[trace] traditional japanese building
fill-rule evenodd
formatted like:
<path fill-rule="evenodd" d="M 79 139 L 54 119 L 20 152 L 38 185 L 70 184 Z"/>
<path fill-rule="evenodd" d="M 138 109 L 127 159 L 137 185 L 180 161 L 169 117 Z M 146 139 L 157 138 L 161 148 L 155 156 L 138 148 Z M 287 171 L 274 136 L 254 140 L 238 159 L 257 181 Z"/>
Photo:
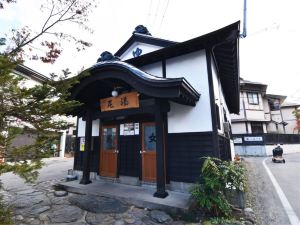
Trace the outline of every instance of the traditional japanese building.
<path fill-rule="evenodd" d="M 146 28 L 142 26 L 137 27 L 127 42 L 113 55 L 107 52 L 103 53 L 95 65 L 87 70 L 90 74 L 84 77 L 73 87 L 71 98 L 84 103 L 72 113 L 78 117 L 77 130 L 77 147 L 75 152 L 74 169 L 82 171 L 81 185 L 91 183 L 90 174 L 96 174 L 98 178 L 104 177 L 119 181 L 125 178 L 131 178 L 137 180 L 136 184 L 140 185 L 152 183 L 156 185 L 154 196 L 162 198 L 168 196 L 166 186 L 174 187 L 197 181 L 200 175 L 201 157 L 212 156 L 227 160 L 231 160 L 233 148 L 230 132 L 230 113 L 239 113 L 239 21 L 226 27 L 193 39 L 179 43 L 152 37 Z"/>

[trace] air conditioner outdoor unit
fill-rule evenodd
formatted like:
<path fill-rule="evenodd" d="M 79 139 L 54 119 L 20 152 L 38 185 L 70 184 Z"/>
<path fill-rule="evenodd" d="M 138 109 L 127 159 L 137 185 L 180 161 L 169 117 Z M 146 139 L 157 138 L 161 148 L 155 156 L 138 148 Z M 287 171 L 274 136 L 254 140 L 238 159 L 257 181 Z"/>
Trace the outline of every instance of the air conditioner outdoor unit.
<path fill-rule="evenodd" d="M 224 124 L 223 122 L 224 132 L 230 132 L 230 123 L 228 122 L 224 122 Z"/>

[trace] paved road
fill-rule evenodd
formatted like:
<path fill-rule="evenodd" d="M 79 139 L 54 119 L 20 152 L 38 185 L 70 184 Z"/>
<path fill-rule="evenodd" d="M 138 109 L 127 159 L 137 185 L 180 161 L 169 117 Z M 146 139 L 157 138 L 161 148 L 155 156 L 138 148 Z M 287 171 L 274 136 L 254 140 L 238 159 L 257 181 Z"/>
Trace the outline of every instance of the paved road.
<path fill-rule="evenodd" d="M 73 167 L 73 158 L 50 158 L 44 160 L 45 164 L 45 166 L 40 170 L 39 171 L 39 176 L 37 182 L 38 183 L 46 181 L 55 180 L 59 180 L 65 178 L 67 174 L 68 169 L 72 169 Z M 18 176 L 11 173 L 7 173 L 0 176 L 0 179 L 3 184 L 5 189 L 8 190 L 18 189 L 23 186 L 25 185 L 23 180 Z"/>
<path fill-rule="evenodd" d="M 253 202 L 255 211 L 256 211 L 261 225 L 289 225 L 290 221 L 279 197 L 270 178 L 263 165 L 263 160 L 266 158 L 258 157 L 245 158 L 245 159 L 249 173 L 249 180 L 250 190 L 253 195 Z M 297 217 L 300 218 L 300 153 L 295 154 L 284 155 L 287 164 L 272 163 L 270 158 L 266 159 L 265 163 L 269 169 L 282 190 L 288 201 L 292 207 Z"/>
<path fill-rule="evenodd" d="M 271 171 L 276 180 L 283 191 L 285 195 L 293 209 L 298 218 L 300 218 L 300 153 L 296 153 L 294 154 L 286 155 L 283 157 L 287 160 L 285 164 L 273 163 L 269 160 L 265 163 Z"/>

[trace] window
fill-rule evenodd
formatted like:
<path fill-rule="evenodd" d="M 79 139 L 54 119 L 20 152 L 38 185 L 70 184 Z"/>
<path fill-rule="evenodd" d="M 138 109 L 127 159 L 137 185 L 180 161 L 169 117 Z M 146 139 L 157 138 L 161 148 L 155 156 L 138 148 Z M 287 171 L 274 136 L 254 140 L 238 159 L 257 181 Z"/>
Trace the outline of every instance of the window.
<path fill-rule="evenodd" d="M 280 110 L 280 100 L 278 99 L 268 99 L 269 105 L 270 105 L 270 109 L 273 111 L 276 110 Z"/>
<path fill-rule="evenodd" d="M 247 93 L 248 97 L 248 103 L 250 104 L 257 105 L 259 104 L 258 93 L 249 92 Z"/>
<path fill-rule="evenodd" d="M 251 127 L 252 133 L 261 133 L 259 134 L 264 133 L 263 128 L 263 124 L 260 122 L 251 122 Z"/>

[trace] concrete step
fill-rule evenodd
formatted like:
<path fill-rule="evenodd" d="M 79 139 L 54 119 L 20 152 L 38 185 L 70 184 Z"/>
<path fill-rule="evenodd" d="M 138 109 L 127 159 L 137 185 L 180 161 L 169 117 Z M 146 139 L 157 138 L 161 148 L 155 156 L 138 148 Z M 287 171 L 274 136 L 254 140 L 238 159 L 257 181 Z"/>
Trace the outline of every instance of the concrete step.
<path fill-rule="evenodd" d="M 98 180 L 86 185 L 79 184 L 79 181 L 64 182 L 56 184 L 55 188 L 65 190 L 69 192 L 81 194 L 89 194 L 98 196 L 102 196 L 114 198 L 117 198 L 135 206 L 144 208 L 153 209 L 163 210 L 170 213 L 187 213 L 192 205 L 193 205 L 190 199 L 190 195 L 186 193 L 181 193 L 172 191 L 168 191 L 168 196 L 164 199 L 153 197 L 153 195 L 156 189 L 151 189 L 140 186 L 135 186 L 122 184 L 118 183 L 106 182 Z"/>
<path fill-rule="evenodd" d="M 139 179 L 139 177 L 122 176 L 121 176 L 119 176 L 119 183 L 128 185 L 139 186 L 141 185 L 141 183 Z"/>

